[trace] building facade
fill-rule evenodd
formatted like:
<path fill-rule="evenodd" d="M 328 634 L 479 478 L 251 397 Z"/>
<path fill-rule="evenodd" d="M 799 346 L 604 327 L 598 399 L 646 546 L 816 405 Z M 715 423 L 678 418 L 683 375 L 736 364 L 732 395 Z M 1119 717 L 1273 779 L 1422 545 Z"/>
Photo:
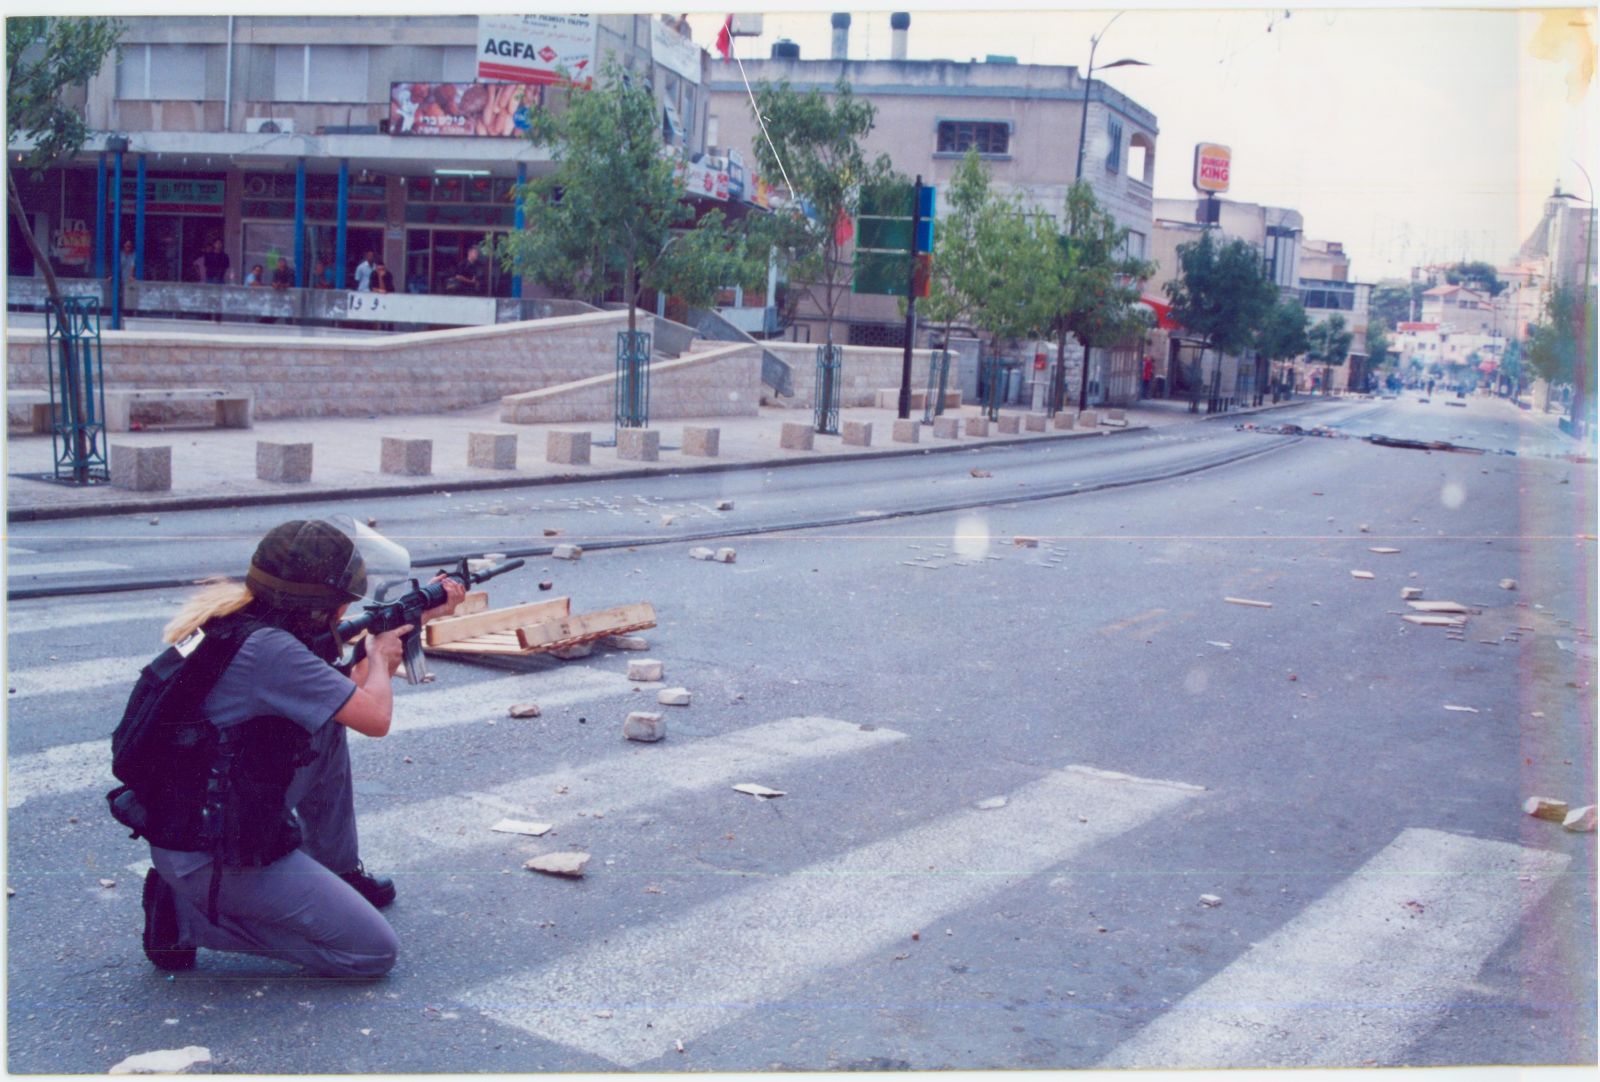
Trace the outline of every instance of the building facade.
<path fill-rule="evenodd" d="M 242 286 L 257 266 L 267 283 L 284 267 L 291 287 L 354 288 L 354 271 L 369 252 L 391 272 L 397 291 L 408 296 L 444 294 L 469 248 L 517 228 L 516 184 L 553 168 L 548 152 L 525 138 L 528 112 L 555 102 L 554 75 L 483 74 L 494 56 L 494 33 L 479 16 L 171 16 L 125 18 L 121 61 L 109 61 L 77 101 L 95 134 L 76 160 L 37 179 L 18 173 L 32 228 L 63 278 L 108 279 L 122 244 L 131 244 L 131 276 L 141 284 L 196 282 L 204 272 L 202 257 L 219 239 L 230 264 L 222 285 Z M 500 17 L 552 21 L 576 43 L 580 79 L 614 61 L 627 77 L 647 78 L 661 108 L 663 143 L 682 153 L 691 187 L 705 179 L 703 199 L 729 201 L 728 180 L 702 166 L 706 114 L 705 55 L 678 20 L 646 15 Z M 522 296 L 522 283 L 489 259 L 479 292 L 485 299 Z M 13 226 L 9 231 L 8 276 L 27 280 L 39 272 Z"/>

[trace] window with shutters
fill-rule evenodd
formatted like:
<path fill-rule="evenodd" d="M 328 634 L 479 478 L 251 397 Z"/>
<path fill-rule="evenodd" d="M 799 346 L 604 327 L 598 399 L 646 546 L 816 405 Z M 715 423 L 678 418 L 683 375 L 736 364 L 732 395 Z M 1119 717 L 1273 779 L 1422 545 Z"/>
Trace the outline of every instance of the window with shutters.
<path fill-rule="evenodd" d="M 969 150 L 976 150 L 981 156 L 1009 156 L 1010 124 L 1004 121 L 943 120 L 938 122 L 936 152 L 940 154 L 964 154 Z"/>
<path fill-rule="evenodd" d="M 205 100 L 206 46 L 141 44 L 125 46 L 116 70 L 116 95 L 119 100 Z"/>

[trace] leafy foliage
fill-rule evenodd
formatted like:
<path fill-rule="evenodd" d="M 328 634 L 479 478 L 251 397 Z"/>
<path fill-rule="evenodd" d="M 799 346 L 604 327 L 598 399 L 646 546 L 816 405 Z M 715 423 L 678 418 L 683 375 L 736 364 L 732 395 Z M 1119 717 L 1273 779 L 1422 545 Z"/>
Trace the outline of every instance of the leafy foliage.
<path fill-rule="evenodd" d="M 1461 285 L 1491 297 L 1495 297 L 1506 288 L 1506 284 L 1500 280 L 1494 266 L 1490 263 L 1482 261 L 1461 261 L 1447 268 L 1445 274 L 1446 282 L 1451 285 Z"/>
<path fill-rule="evenodd" d="M 1259 326 L 1254 341 L 1254 348 L 1268 361 L 1289 360 L 1306 352 L 1309 347 L 1307 335 L 1309 318 L 1300 302 L 1292 299 L 1277 299 Z"/>
<path fill-rule="evenodd" d="M 1381 325 L 1374 323 L 1369 323 L 1366 338 L 1366 348 L 1370 366 L 1374 369 L 1382 365 L 1387 361 L 1390 351 L 1390 345 L 1388 337 Z"/>
<path fill-rule="evenodd" d="M 1369 304 L 1370 317 L 1373 323 L 1380 323 L 1385 329 L 1393 330 L 1402 322 L 1410 321 L 1413 301 L 1420 298 L 1421 288 L 1411 283 L 1397 280 L 1386 280 L 1375 285 L 1371 292 Z"/>
<path fill-rule="evenodd" d="M 1114 216 L 1100 207 L 1088 182 L 1079 180 L 1069 190 L 1064 210 L 1064 232 L 1054 237 L 1046 273 L 1049 287 L 1041 292 L 1038 325 L 1058 343 L 1057 402 L 1060 398 L 1065 340 L 1070 334 L 1084 350 L 1085 360 L 1080 367 L 1078 409 L 1087 407 L 1088 352 L 1092 347 L 1115 345 L 1141 333 L 1151 325 L 1151 311 L 1139 303 L 1141 282 L 1156 272 L 1156 264 L 1125 254 L 1130 230 L 1117 224 Z"/>
<path fill-rule="evenodd" d="M 735 283 L 753 285 L 762 273 L 759 262 L 749 258 L 743 232 L 727 228 L 721 211 L 712 210 L 696 221 L 693 209 L 685 200 L 675 161 L 660 141 L 655 101 L 648 87 L 624 79 L 615 65 L 609 65 L 597 89 L 568 88 L 564 109 L 538 111 L 528 137 L 537 145 L 550 146 L 556 171 L 522 185 L 525 228 L 506 238 L 497 254 L 507 270 L 577 296 L 598 297 L 617 286 L 629 307 L 629 330 L 634 331 L 638 299 L 646 288 L 670 293 L 692 304 L 709 304 L 720 287 Z"/>
<path fill-rule="evenodd" d="M 1568 285 L 1558 285 L 1548 294 L 1541 322 L 1533 327 L 1528 339 L 1526 357 L 1529 366 L 1542 377 L 1553 383 L 1578 383 L 1579 363 L 1583 365 L 1583 387 L 1594 387 L 1596 363 L 1595 316 L 1595 298 L 1593 292 L 1585 299 L 1580 290 Z"/>
<path fill-rule="evenodd" d="M 800 95 L 785 81 L 759 84 L 754 94 L 767 135 L 756 141 L 755 156 L 763 176 L 788 178 L 794 203 L 761 223 L 753 241 L 765 252 L 767 243 L 778 249 L 792 284 L 800 286 L 825 321 L 826 339 L 831 345 L 835 312 L 852 279 L 852 267 L 845 254 L 850 241 L 849 222 L 855 217 L 863 188 L 891 179 L 893 171 L 887 155 L 868 161 L 860 141 L 873 129 L 876 111 L 870 103 L 855 98 L 848 83 L 840 79 L 830 97 L 815 89 Z M 796 306 L 801 291 L 790 290 Z"/>
<path fill-rule="evenodd" d="M 88 138 L 89 130 L 83 114 L 61 100 L 65 88 L 82 86 L 101 69 L 108 54 L 120 51 L 118 44 L 122 28 L 119 20 L 101 17 L 56 17 L 31 16 L 6 18 L 7 70 L 7 106 L 6 131 L 8 147 L 22 137 L 34 143 L 23 163 L 36 174 L 78 151 Z"/>
<path fill-rule="evenodd" d="M 1204 346 L 1234 355 L 1251 345 L 1255 331 L 1275 303 L 1278 295 L 1264 268 L 1258 249 L 1238 237 L 1220 246 L 1209 229 L 1198 240 L 1178 247 L 1181 277 L 1166 284 L 1165 290 L 1172 303 L 1172 317 L 1204 342 Z"/>

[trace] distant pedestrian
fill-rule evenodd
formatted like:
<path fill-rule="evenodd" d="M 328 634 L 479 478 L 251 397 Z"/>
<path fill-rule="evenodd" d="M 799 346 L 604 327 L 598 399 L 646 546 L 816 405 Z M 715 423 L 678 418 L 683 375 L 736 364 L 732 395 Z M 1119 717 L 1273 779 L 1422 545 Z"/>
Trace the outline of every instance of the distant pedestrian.
<path fill-rule="evenodd" d="M 1153 357 L 1146 355 L 1143 360 L 1141 379 L 1141 399 L 1146 399 L 1150 397 L 1154 371 Z"/>

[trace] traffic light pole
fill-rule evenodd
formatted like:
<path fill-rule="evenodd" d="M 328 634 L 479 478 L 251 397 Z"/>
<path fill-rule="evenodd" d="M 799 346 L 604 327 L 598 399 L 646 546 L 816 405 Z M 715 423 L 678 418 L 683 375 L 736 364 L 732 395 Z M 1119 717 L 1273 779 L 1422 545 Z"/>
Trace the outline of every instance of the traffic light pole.
<path fill-rule="evenodd" d="M 921 200 L 922 180 L 918 174 L 913 191 L 913 209 L 911 243 L 908 255 L 907 309 L 901 383 L 898 401 L 898 419 L 910 419 L 912 358 L 915 316 L 917 256 L 918 248 L 917 239 L 921 229 Z"/>

